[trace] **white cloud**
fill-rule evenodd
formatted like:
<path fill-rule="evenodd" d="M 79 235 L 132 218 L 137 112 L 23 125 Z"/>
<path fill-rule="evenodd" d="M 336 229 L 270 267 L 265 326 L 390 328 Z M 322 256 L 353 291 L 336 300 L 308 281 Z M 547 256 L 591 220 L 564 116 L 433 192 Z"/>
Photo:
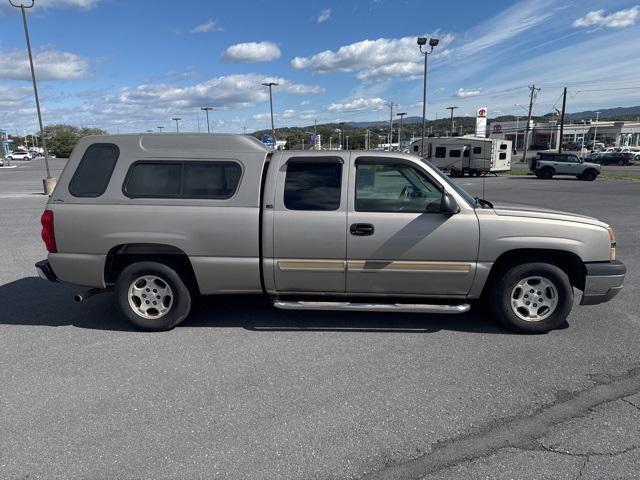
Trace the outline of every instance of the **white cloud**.
<path fill-rule="evenodd" d="M 396 39 L 380 38 L 376 40 L 365 40 L 340 47 L 337 51 L 327 50 L 308 57 L 295 57 L 291 63 L 292 67 L 298 69 L 310 69 L 316 73 L 355 72 L 359 79 L 368 79 L 403 75 L 419 72 L 422 64 L 422 57 L 416 45 L 416 36 L 408 36 Z M 453 35 L 447 34 L 440 39 L 439 51 L 435 54 L 442 55 L 445 47 L 453 41 Z"/>
<path fill-rule="evenodd" d="M 617 11 L 607 15 L 603 9 L 589 12 L 584 16 L 575 20 L 572 24 L 575 28 L 595 26 L 613 28 L 623 28 L 634 25 L 640 13 L 640 6 L 634 6 L 634 7 Z"/>
<path fill-rule="evenodd" d="M 481 94 L 481 90 L 479 89 L 469 89 L 459 88 L 455 94 L 456 97 L 462 97 L 460 98 L 468 97 L 477 96 Z"/>
<path fill-rule="evenodd" d="M 386 101 L 378 97 L 372 98 L 359 98 L 342 103 L 332 103 L 327 108 L 328 111 L 335 112 L 362 111 L 375 110 L 380 110 L 386 107 Z"/>
<path fill-rule="evenodd" d="M 230 46 L 222 55 L 222 59 L 229 62 L 238 63 L 268 62 L 280 58 L 281 52 L 279 48 L 275 43 L 266 41 L 254 42 L 241 43 Z"/>
<path fill-rule="evenodd" d="M 31 88 L 27 87 L 12 88 L 0 86 L 0 109 L 4 109 L 15 108 L 21 106 L 31 92 Z"/>
<path fill-rule="evenodd" d="M 36 4 L 36 8 L 51 9 L 77 9 L 88 10 L 104 1 L 102 0 L 38 0 Z M 0 13 L 5 13 L 14 9 L 8 2 L 3 0 L 0 4 Z"/>
<path fill-rule="evenodd" d="M 51 47 L 45 47 L 34 51 L 34 63 L 36 74 L 38 80 L 74 80 L 83 78 L 87 76 L 89 72 L 89 63 L 88 59 L 72 53 L 53 50 Z M 5 53 L 0 57 L 0 79 L 7 80 L 30 80 L 31 78 L 28 56 L 27 52 L 22 50 L 13 50 Z"/>
<path fill-rule="evenodd" d="M 212 31 L 220 31 L 223 29 L 218 26 L 218 19 L 209 19 L 209 20 L 197 26 L 190 30 L 190 33 L 206 33 Z"/>
<path fill-rule="evenodd" d="M 296 95 L 321 93 L 325 90 L 321 87 L 294 83 L 287 79 L 276 77 L 267 77 L 256 74 L 233 74 L 213 78 L 208 81 L 185 87 L 159 84 L 144 84 L 134 88 L 125 88 L 117 94 L 108 96 L 106 102 L 114 106 L 153 106 L 157 108 L 193 108 L 207 105 L 221 109 L 246 108 L 269 99 L 268 90 L 260 83 L 273 82 L 278 82 L 277 91 L 285 94 Z"/>
<path fill-rule="evenodd" d="M 319 15 L 316 20 L 318 24 L 322 23 L 330 19 L 332 12 L 331 8 L 325 8 L 327 9 L 322 9 Z"/>

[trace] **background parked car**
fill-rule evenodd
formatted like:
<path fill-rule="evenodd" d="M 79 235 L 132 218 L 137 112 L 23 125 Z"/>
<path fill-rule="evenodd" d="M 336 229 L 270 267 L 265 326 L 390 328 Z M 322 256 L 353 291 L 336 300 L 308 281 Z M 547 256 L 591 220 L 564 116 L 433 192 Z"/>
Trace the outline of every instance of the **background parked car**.
<path fill-rule="evenodd" d="M 6 157 L 7 159 L 11 161 L 16 160 L 32 160 L 33 158 L 32 154 L 29 152 L 25 150 L 15 150 L 17 151 L 10 152 Z"/>
<path fill-rule="evenodd" d="M 569 151 L 578 151 L 582 149 L 581 143 L 575 142 L 568 142 L 564 144 L 563 145 L 563 149 Z"/>
<path fill-rule="evenodd" d="M 633 154 L 629 152 L 605 152 L 601 153 L 598 153 L 591 155 L 590 160 L 593 162 L 598 163 L 602 165 L 629 165 L 633 162 L 634 158 Z"/>

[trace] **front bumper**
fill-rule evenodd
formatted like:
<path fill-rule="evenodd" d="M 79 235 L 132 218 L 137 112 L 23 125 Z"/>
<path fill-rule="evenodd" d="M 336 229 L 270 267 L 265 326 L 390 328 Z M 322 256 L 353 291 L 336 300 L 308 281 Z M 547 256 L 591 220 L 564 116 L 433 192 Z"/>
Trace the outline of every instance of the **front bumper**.
<path fill-rule="evenodd" d="M 43 260 L 36 263 L 35 266 L 37 272 L 40 278 L 53 282 L 57 282 L 58 280 L 49 263 L 48 260 Z"/>
<path fill-rule="evenodd" d="M 621 261 L 604 262 L 585 263 L 586 273 L 584 291 L 580 305 L 593 305 L 607 302 L 616 296 L 622 288 L 626 272 L 626 267 Z"/>

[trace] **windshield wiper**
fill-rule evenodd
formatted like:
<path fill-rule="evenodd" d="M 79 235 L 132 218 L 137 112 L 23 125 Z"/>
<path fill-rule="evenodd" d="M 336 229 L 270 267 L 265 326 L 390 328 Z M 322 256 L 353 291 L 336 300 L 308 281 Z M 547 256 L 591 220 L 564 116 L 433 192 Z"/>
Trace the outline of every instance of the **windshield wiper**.
<path fill-rule="evenodd" d="M 484 199 L 478 197 L 474 197 L 474 198 L 479 205 L 483 207 L 493 208 L 494 207 L 492 203 Z"/>

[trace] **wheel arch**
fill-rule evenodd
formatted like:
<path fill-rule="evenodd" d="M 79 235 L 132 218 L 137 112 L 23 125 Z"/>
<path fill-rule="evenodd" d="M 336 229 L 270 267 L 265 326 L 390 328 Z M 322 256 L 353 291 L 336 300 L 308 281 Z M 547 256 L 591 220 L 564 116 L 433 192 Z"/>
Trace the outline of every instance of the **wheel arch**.
<path fill-rule="evenodd" d="M 185 283 L 192 292 L 199 292 L 199 287 L 192 264 L 187 254 L 179 248 L 172 245 L 165 244 L 145 243 L 131 243 L 117 245 L 110 249 L 107 255 L 105 262 L 104 274 L 105 284 L 110 285 L 114 284 L 122 271 L 128 266 L 134 263 L 141 262 L 155 262 L 164 264 L 174 269 L 182 276 Z"/>
<path fill-rule="evenodd" d="M 565 250 L 536 248 L 528 249 L 525 248 L 509 250 L 502 253 L 493 264 L 486 282 L 485 282 L 482 293 L 483 297 L 498 276 L 509 268 L 520 264 L 529 263 L 535 263 L 539 262 L 552 264 L 560 268 L 566 273 L 569 278 L 571 285 L 581 290 L 584 290 L 586 271 L 583 260 L 575 253 Z"/>

